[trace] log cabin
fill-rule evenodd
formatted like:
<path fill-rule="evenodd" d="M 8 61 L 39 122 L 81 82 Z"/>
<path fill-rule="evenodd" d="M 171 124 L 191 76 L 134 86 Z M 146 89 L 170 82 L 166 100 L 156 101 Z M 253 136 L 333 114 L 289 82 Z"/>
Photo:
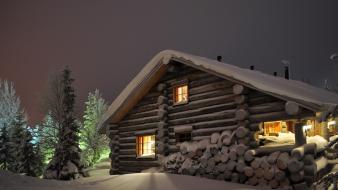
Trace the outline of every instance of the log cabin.
<path fill-rule="evenodd" d="M 316 180 L 319 171 L 326 166 L 326 158 L 318 153 L 316 143 L 307 143 L 307 136 L 321 136 L 326 139 L 331 135 L 335 135 L 336 131 L 338 95 L 302 82 L 269 75 L 258 71 L 240 68 L 226 63 L 172 50 L 167 50 L 159 53 L 147 64 L 125 88 L 109 107 L 98 127 L 99 132 L 104 133 L 110 138 L 111 158 L 111 174 L 122 174 L 139 172 L 151 167 L 162 167 L 165 172 L 192 175 L 253 185 L 267 185 L 273 188 L 291 186 L 297 189 L 307 187 Z M 277 137 L 285 133 L 293 135 L 294 141 L 290 144 L 276 144 L 269 146 L 266 140 L 270 137 Z"/>

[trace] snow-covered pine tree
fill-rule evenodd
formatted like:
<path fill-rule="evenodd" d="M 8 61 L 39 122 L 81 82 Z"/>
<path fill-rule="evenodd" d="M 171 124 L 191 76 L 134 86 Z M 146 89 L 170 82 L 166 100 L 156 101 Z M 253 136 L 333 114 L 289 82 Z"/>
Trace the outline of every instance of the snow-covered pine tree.
<path fill-rule="evenodd" d="M 50 179 L 54 179 L 67 180 L 78 178 L 79 174 L 83 174 L 82 170 L 83 166 L 81 162 L 80 150 L 79 145 L 79 126 L 76 124 L 74 116 L 74 109 L 75 97 L 74 90 L 72 86 L 73 80 L 70 75 L 70 71 L 67 67 L 62 74 L 63 97 L 62 102 L 63 109 L 61 126 L 59 132 L 59 143 L 56 149 L 52 160 L 48 165 L 46 170 L 44 174 L 44 178 Z"/>
<path fill-rule="evenodd" d="M 80 145 L 83 146 L 83 158 L 88 166 L 95 164 L 100 158 L 101 154 L 106 150 L 108 151 L 108 141 L 105 135 L 99 134 L 96 127 L 100 121 L 104 113 L 107 109 L 107 104 L 97 88 L 94 93 L 90 92 L 88 96 L 88 101 L 84 104 L 86 104 L 86 109 L 83 118 L 84 118 L 83 125 L 80 136 Z"/>
<path fill-rule="evenodd" d="M 29 176 L 37 176 L 41 174 L 42 166 L 41 161 L 37 154 L 33 143 L 32 142 L 32 136 L 27 126 L 25 117 L 23 112 L 19 112 L 12 126 L 9 131 L 9 156 L 10 162 L 8 169 L 13 172 L 18 173 L 23 173 Z"/>
<path fill-rule="evenodd" d="M 8 130 L 6 126 L 3 126 L 0 130 L 0 169 L 7 170 L 9 163 L 9 141 Z"/>
<path fill-rule="evenodd" d="M 20 100 L 18 96 L 17 98 L 16 92 L 14 88 L 14 84 L 5 80 L 0 80 L 0 128 L 6 125 L 7 127 L 12 124 L 12 123 L 15 119 L 16 115 L 20 110 Z"/>
<path fill-rule="evenodd" d="M 58 143 L 59 124 L 51 117 L 51 115 L 50 111 L 49 111 L 43 120 L 42 124 L 37 127 L 39 127 L 38 131 L 39 147 L 40 152 L 44 162 L 46 162 L 50 160 L 53 156 Z"/>

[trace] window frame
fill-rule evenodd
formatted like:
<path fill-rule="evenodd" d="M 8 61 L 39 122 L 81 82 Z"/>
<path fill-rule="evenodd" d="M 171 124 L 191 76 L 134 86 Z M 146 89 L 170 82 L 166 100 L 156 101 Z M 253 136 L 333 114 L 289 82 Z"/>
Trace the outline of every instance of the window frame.
<path fill-rule="evenodd" d="M 137 135 L 136 138 L 136 157 L 137 159 L 148 158 L 156 158 L 156 135 L 154 134 L 143 134 L 141 135 Z M 143 152 L 143 146 L 141 146 L 145 143 L 140 143 L 140 138 L 143 138 L 148 136 L 154 136 L 154 153 L 149 155 L 143 155 L 139 154 L 140 150 L 139 152 L 140 148 Z M 151 148 L 150 150 L 152 150 Z"/>
<path fill-rule="evenodd" d="M 173 104 L 174 106 L 178 105 L 187 104 L 189 101 L 189 86 L 187 82 L 183 82 L 185 83 L 180 83 L 173 86 Z M 187 90 L 186 95 L 187 97 L 185 101 L 182 101 L 178 102 L 177 99 L 178 93 L 178 89 L 182 87 L 185 87 L 186 85 Z M 184 95 L 184 93 L 181 94 Z"/>
<path fill-rule="evenodd" d="M 186 141 L 188 141 L 186 142 L 192 141 L 192 135 L 191 131 L 187 131 L 185 132 L 175 133 L 175 139 L 176 143 L 182 143 Z M 181 135 L 184 135 L 184 139 L 182 142 L 180 139 Z M 187 138 L 185 138 L 189 135 L 191 137 Z M 190 140 L 187 140 L 188 139 Z"/>

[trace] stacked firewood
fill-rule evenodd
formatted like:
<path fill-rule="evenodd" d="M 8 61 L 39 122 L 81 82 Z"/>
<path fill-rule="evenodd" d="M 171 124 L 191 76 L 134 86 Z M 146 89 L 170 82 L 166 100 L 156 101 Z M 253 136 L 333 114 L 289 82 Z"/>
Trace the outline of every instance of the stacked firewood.
<path fill-rule="evenodd" d="M 289 145 L 274 147 L 264 147 L 253 150 L 249 150 L 245 153 L 244 157 L 247 162 L 250 162 L 250 166 L 246 167 L 245 173 L 249 178 L 246 184 L 255 185 L 269 185 L 271 188 L 284 187 L 291 185 L 296 189 L 307 189 L 312 185 L 318 172 L 327 166 L 327 161 L 325 157 L 322 157 L 315 159 L 316 153 L 316 143 L 310 143 L 294 148 L 294 145 Z M 263 155 L 269 155 L 267 156 L 261 156 Z"/>
<path fill-rule="evenodd" d="M 328 161 L 323 157 L 315 159 L 316 151 L 316 144 L 312 143 L 297 147 L 293 145 L 286 145 L 275 147 L 262 147 L 255 149 L 249 149 L 249 146 L 242 144 L 232 144 L 227 142 L 232 141 L 232 131 L 225 131 L 221 133 L 213 133 L 209 139 L 205 139 L 193 142 L 185 142 L 180 145 L 180 151 L 170 155 L 164 159 L 162 165 L 166 172 L 205 177 L 205 178 L 222 180 L 252 185 L 267 186 L 271 188 L 288 188 L 292 186 L 296 189 L 300 189 L 309 188 L 313 182 L 318 171 L 326 167 Z"/>
<path fill-rule="evenodd" d="M 209 139 L 204 139 L 197 142 L 185 142 L 180 145 L 180 151 L 170 155 L 164 159 L 162 164 L 166 172 L 199 176 L 214 179 L 225 180 L 234 182 L 245 183 L 248 178 L 244 173 L 244 168 L 248 165 L 244 158 L 244 154 L 250 147 L 242 144 L 236 145 L 229 143 L 233 141 L 234 135 L 233 131 L 225 131 L 221 133 L 213 133 Z"/>

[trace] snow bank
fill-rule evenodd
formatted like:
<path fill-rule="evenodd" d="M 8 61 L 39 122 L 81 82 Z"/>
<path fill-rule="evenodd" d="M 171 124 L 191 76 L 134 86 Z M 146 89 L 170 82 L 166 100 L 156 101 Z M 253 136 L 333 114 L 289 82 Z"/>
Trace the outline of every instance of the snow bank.
<path fill-rule="evenodd" d="M 290 132 L 286 133 L 279 133 L 278 136 L 259 136 L 260 139 L 265 139 L 268 141 L 267 144 L 294 144 L 295 142 L 295 138 L 294 133 Z M 317 150 L 320 151 L 324 149 L 328 144 L 328 143 L 329 142 L 322 137 L 317 135 L 315 136 L 307 137 L 307 143 L 316 143 L 317 147 Z"/>
<path fill-rule="evenodd" d="M 217 189 L 247 190 L 253 190 L 260 189 L 260 187 L 256 187 L 221 181 L 207 179 L 190 176 L 179 175 L 159 173 L 145 173 L 121 175 L 104 175 L 79 179 L 79 180 L 70 181 L 64 182 L 66 181 L 45 180 L 31 177 L 23 176 L 0 170 L 0 189 L 3 190 L 76 190 L 92 190 L 94 189 L 107 190 L 181 190 L 193 189 L 194 190 Z"/>

